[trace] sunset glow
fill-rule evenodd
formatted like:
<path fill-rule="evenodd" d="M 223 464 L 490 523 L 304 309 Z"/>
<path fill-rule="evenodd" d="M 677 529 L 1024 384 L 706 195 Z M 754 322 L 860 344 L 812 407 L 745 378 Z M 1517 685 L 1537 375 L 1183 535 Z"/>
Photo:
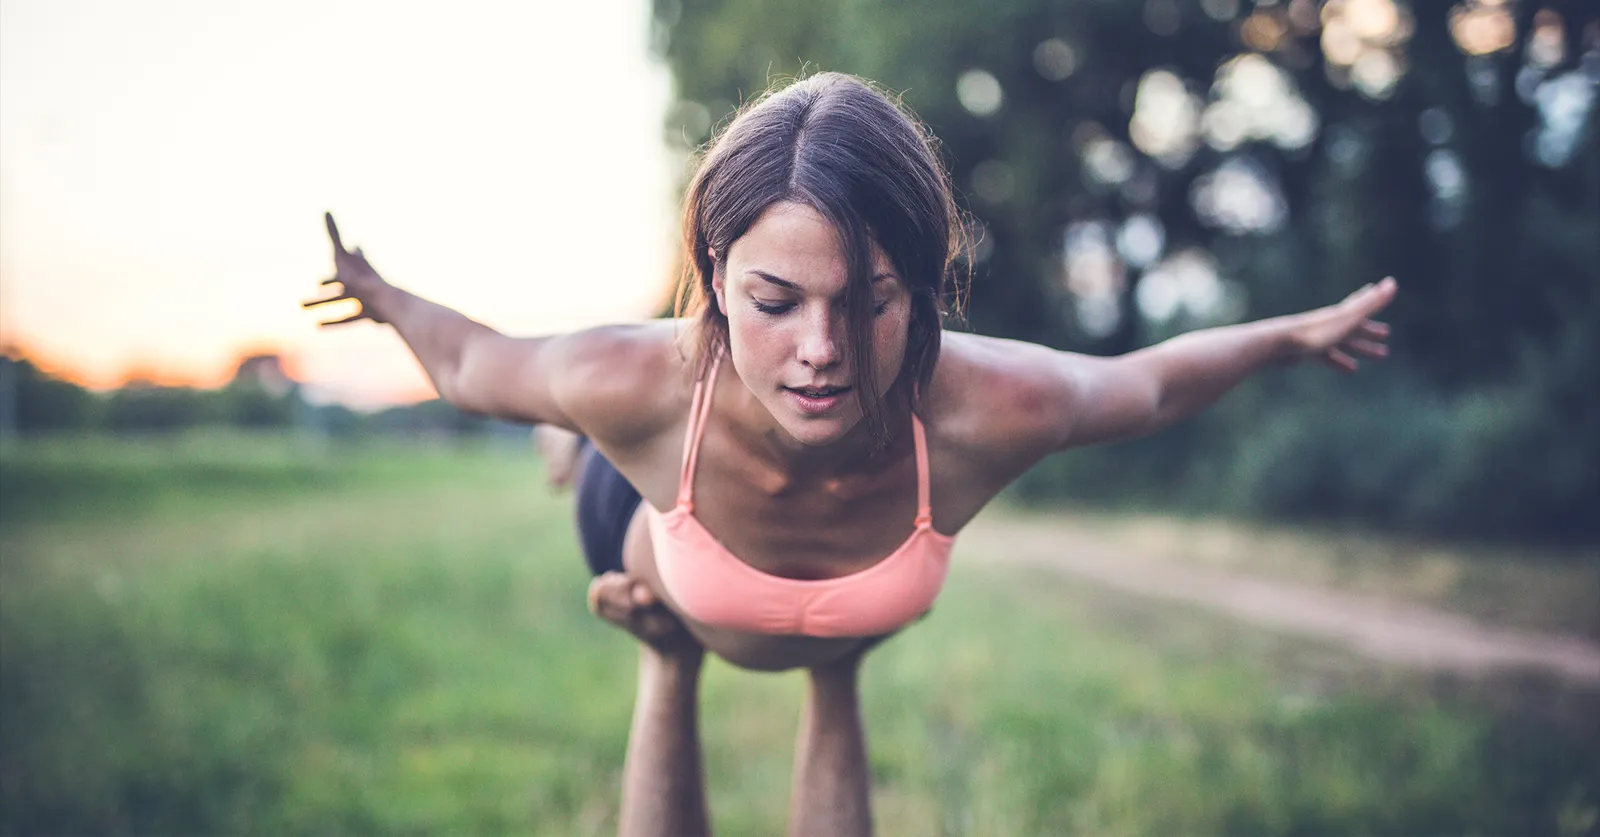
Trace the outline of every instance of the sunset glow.
<path fill-rule="evenodd" d="M 258 351 L 282 351 L 319 396 L 371 405 L 430 395 L 427 383 L 391 330 L 369 325 L 319 331 L 298 302 L 319 295 L 318 281 L 332 273 L 321 213 L 334 211 L 349 243 L 361 246 L 388 279 L 512 334 L 546 333 L 647 316 L 665 292 L 672 244 L 672 189 L 679 163 L 661 140 L 668 75 L 648 57 L 649 4 L 468 4 L 443 12 L 441 7 L 302 0 L 247 6 L 175 0 L 149 5 L 90 0 L 0 0 L 0 345 L 19 347 L 45 367 L 92 386 L 113 386 L 130 377 L 210 385 L 226 380 L 238 356 Z"/>

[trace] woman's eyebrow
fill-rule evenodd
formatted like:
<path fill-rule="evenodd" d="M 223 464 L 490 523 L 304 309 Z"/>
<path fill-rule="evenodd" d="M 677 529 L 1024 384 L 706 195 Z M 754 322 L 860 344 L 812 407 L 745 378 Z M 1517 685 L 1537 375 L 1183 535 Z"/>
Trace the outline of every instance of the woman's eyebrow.
<path fill-rule="evenodd" d="M 746 272 L 749 274 L 761 278 L 767 282 L 785 289 L 797 292 L 802 292 L 802 288 L 796 284 L 780 278 L 764 271 L 752 269 Z"/>
<path fill-rule="evenodd" d="M 796 292 L 803 292 L 802 288 L 794 283 L 758 269 L 747 270 L 747 275 L 753 275 L 773 285 Z M 885 272 L 874 276 L 872 281 L 875 285 L 880 282 L 896 280 L 897 276 L 893 273 Z"/>

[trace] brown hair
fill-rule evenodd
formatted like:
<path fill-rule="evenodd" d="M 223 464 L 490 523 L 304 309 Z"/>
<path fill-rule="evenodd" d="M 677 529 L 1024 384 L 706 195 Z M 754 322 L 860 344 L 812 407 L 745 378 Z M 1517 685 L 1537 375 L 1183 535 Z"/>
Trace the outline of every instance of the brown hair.
<path fill-rule="evenodd" d="M 809 205 L 837 228 L 848 264 L 846 314 L 855 385 L 869 430 L 880 445 L 888 440 L 888 429 L 873 370 L 872 344 L 871 245 L 875 242 L 886 253 L 911 296 L 911 317 L 906 359 L 899 377 L 912 385 L 908 397 L 928 388 L 938 356 L 947 294 L 959 305 L 955 270 L 962 230 L 950 185 L 930 134 L 899 102 L 860 79 L 839 73 L 823 73 L 773 88 L 749 104 L 714 138 L 686 192 L 683 226 L 688 265 L 677 303 L 680 316 L 693 304 L 700 306 L 699 374 L 705 375 L 710 363 L 728 344 L 728 319 L 715 303 L 712 283 L 718 260 L 725 260 L 731 247 L 772 204 L 788 201 Z"/>

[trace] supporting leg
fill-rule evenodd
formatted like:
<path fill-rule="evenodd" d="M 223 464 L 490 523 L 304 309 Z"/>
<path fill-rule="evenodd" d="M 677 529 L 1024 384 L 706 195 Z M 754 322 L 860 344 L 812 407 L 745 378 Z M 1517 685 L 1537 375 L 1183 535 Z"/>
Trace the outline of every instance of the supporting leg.
<path fill-rule="evenodd" d="M 710 835 L 697 721 L 697 689 L 702 653 L 664 655 L 642 644 L 636 703 L 625 764 L 619 831 L 623 837 Z"/>
<path fill-rule="evenodd" d="M 810 669 L 798 739 L 788 829 L 789 837 L 864 837 L 872 833 L 867 753 L 858 695 L 858 671 L 864 650 L 839 661 Z"/>
<path fill-rule="evenodd" d="M 710 835 L 697 721 L 698 678 L 705 651 L 684 628 L 681 622 L 661 605 L 643 585 L 620 573 L 607 573 L 593 580 L 588 594 L 592 612 L 641 639 L 636 703 L 625 763 L 619 832 L 624 837 Z"/>

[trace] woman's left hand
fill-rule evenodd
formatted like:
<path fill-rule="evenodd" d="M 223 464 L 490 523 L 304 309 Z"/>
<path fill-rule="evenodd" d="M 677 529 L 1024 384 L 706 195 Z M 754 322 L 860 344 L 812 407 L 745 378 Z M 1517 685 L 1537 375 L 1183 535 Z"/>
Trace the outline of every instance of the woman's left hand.
<path fill-rule="evenodd" d="M 1311 311 L 1296 317 L 1289 336 L 1293 360 L 1320 360 L 1346 372 L 1357 371 L 1361 359 L 1377 360 L 1387 356 L 1389 327 L 1384 323 L 1370 319 L 1391 302 L 1397 292 L 1397 284 L 1391 276 L 1375 284 L 1370 284 L 1354 292 L 1340 303 Z"/>

